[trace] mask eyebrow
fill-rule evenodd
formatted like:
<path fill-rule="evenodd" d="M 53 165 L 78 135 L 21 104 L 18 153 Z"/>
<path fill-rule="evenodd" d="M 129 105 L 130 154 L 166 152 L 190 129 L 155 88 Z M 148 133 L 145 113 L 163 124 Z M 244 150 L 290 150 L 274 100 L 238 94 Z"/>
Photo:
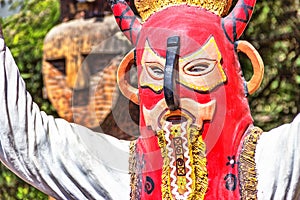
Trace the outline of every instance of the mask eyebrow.
<path fill-rule="evenodd" d="M 165 58 L 159 55 L 150 45 L 148 40 L 146 40 L 144 48 L 144 50 L 141 61 L 141 64 L 152 63 L 157 63 L 163 66 L 165 65 Z"/>
<path fill-rule="evenodd" d="M 204 44 L 197 50 L 185 56 L 180 58 L 179 61 L 182 63 L 187 63 L 192 61 L 193 60 L 199 59 L 213 60 L 220 61 L 222 57 L 219 50 L 217 45 L 213 36 L 210 36 Z"/>
<path fill-rule="evenodd" d="M 143 47 L 150 49 L 152 53 L 159 57 L 164 58 L 164 57 L 159 55 L 159 54 L 151 44 L 149 40 L 149 38 L 147 38 L 145 44 L 145 46 Z"/>

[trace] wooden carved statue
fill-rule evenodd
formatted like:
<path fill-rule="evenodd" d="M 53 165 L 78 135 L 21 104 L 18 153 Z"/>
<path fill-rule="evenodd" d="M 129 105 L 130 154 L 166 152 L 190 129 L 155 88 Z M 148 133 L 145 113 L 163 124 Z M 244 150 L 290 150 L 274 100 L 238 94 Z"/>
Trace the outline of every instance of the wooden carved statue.
<path fill-rule="evenodd" d="M 107 2 L 103 0 L 75 0 L 62 0 L 60 1 L 61 21 L 66 21 L 74 19 L 83 18 L 101 17 L 105 16 L 105 13 L 110 12 L 112 12 L 111 11 Z"/>
<path fill-rule="evenodd" d="M 156 199 L 175 200 L 256 199 L 300 199 L 300 114 L 296 117 L 292 123 L 283 125 L 268 132 L 264 132 L 259 128 L 254 126 L 246 96 L 256 91 L 262 80 L 264 68 L 263 63 L 257 51 L 247 42 L 239 39 L 251 17 L 255 4 L 255 0 L 239 0 L 228 15 L 231 5 L 231 0 L 200 1 L 192 0 L 187 1 L 179 0 L 136 0 L 135 5 L 142 20 L 141 22 L 124 0 L 110 0 L 110 4 L 118 25 L 135 48 L 124 57 L 119 66 L 117 76 L 119 88 L 126 97 L 139 106 L 139 138 L 133 141 L 119 140 L 109 135 L 99 133 L 80 125 L 47 115 L 38 108 L 27 91 L 10 51 L 5 45 L 4 38 L 0 37 L 0 101 L 0 160 L 9 168 L 20 177 L 40 190 L 57 199 L 114 199 L 151 200 Z M 247 81 L 243 77 L 238 58 L 238 52 L 242 52 L 248 56 L 253 66 L 253 77 Z M 57 74 L 63 74 L 59 66 L 69 58 L 65 55 L 65 61 L 58 59 L 45 59 Z M 137 66 L 137 86 L 133 85 L 130 79 L 133 65 Z M 83 69 L 89 67 L 88 63 L 79 68 L 80 80 L 84 80 Z M 68 76 L 64 82 L 74 86 L 75 80 Z M 69 65 L 65 74 L 72 73 L 77 66 Z M 85 55 L 85 51 L 80 51 L 80 55 Z M 76 56 L 70 57 L 76 60 Z"/>
<path fill-rule="evenodd" d="M 127 40 L 119 31 L 119 29 L 112 15 L 107 13 L 99 20 L 99 15 L 89 15 L 82 19 L 74 19 L 60 24 L 51 29 L 44 40 L 43 57 L 43 77 L 47 96 L 58 113 L 59 116 L 71 122 L 75 122 L 101 132 L 109 132 L 105 129 L 114 129 L 113 135 L 124 139 L 130 137 L 125 132 L 137 135 L 138 128 L 132 128 L 132 126 L 137 126 L 131 119 L 129 115 L 123 119 L 119 120 L 119 124 L 112 123 L 108 124 L 103 124 L 106 119 L 116 104 L 123 104 L 128 111 L 129 102 L 122 103 L 123 96 L 119 96 L 116 80 L 116 71 L 123 55 L 129 51 L 131 46 Z M 104 4 L 105 1 L 82 2 L 72 1 L 69 2 L 61 1 L 61 6 L 65 6 L 70 3 L 84 4 L 82 3 L 91 4 L 91 8 L 98 9 L 103 8 L 93 3 Z M 71 12 L 72 8 L 67 10 Z M 62 16 L 65 17 L 63 11 Z M 103 125 L 101 129 L 100 125 Z"/>

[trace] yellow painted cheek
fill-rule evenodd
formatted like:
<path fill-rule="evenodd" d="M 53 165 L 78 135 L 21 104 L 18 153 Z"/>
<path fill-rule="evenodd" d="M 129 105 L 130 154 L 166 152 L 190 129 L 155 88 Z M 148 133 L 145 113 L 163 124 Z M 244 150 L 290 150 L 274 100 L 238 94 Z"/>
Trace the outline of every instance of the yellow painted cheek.
<path fill-rule="evenodd" d="M 163 87 L 164 86 L 149 83 L 144 83 L 142 84 L 141 82 L 141 87 L 147 87 L 158 93 L 161 91 L 162 91 Z"/>

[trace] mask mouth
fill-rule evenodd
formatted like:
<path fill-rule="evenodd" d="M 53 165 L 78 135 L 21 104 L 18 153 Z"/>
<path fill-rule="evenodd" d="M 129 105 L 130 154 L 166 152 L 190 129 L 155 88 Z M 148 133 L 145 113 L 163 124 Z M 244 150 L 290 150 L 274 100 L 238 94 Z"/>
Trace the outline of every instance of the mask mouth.
<path fill-rule="evenodd" d="M 171 111 L 167 109 L 161 114 L 160 120 L 159 118 L 160 123 L 159 127 L 160 127 L 166 122 L 170 123 L 174 125 L 177 125 L 186 122 L 190 123 L 188 124 L 194 123 L 194 116 L 190 115 L 192 114 L 184 110 L 180 109 L 174 110 L 176 111 Z"/>
<path fill-rule="evenodd" d="M 173 111 L 168 108 L 164 99 L 161 99 L 153 108 L 148 110 L 144 105 L 143 108 L 143 112 L 145 120 L 146 126 L 152 127 L 150 128 L 155 131 L 161 129 L 166 123 L 176 125 L 183 123 L 187 123 L 189 125 L 195 124 L 194 125 L 201 129 L 203 124 L 203 121 L 208 120 L 212 120 L 215 110 L 216 104 L 216 100 L 212 100 L 205 104 L 201 104 L 191 99 L 186 98 L 182 98 L 180 103 L 181 107 Z"/>
<path fill-rule="evenodd" d="M 171 116 L 168 116 L 166 119 L 166 121 L 171 122 L 173 124 L 180 124 L 187 121 L 187 118 L 181 115 L 175 115 Z"/>

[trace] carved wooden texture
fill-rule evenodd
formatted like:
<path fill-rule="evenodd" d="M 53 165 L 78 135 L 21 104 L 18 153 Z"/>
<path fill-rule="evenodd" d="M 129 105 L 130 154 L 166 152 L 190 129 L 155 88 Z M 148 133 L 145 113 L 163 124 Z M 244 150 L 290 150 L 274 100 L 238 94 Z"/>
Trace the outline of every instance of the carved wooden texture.
<path fill-rule="evenodd" d="M 121 126 L 131 128 L 130 133 L 137 133 L 137 128 L 133 128 L 133 121 L 130 119 L 121 121 L 117 123 L 112 121 L 114 118 L 111 119 L 111 123 L 103 125 L 103 130 L 100 126 L 105 118 L 108 116 L 119 98 L 119 93 L 116 82 L 116 71 L 123 54 L 130 50 L 131 46 L 121 34 L 116 34 L 118 28 L 113 18 L 109 16 L 100 22 L 93 19 L 85 20 L 81 19 L 63 23 L 52 29 L 45 38 L 44 45 L 43 73 L 47 96 L 60 116 L 68 121 L 77 123 L 101 132 L 105 129 L 105 133 L 121 138 L 132 138 L 125 134 L 128 130 L 124 131 L 117 126 Z M 120 106 L 118 112 L 128 112 L 128 106 Z M 134 107 L 136 115 L 138 115 L 138 109 Z M 128 102 L 122 102 L 128 105 Z"/>
<path fill-rule="evenodd" d="M 111 11 L 107 1 L 103 0 L 97 0 L 83 1 L 79 2 L 75 0 L 60 0 L 61 20 L 62 21 L 67 21 L 78 18 L 86 18 L 99 17 L 103 17 L 106 13 L 110 13 Z"/>

